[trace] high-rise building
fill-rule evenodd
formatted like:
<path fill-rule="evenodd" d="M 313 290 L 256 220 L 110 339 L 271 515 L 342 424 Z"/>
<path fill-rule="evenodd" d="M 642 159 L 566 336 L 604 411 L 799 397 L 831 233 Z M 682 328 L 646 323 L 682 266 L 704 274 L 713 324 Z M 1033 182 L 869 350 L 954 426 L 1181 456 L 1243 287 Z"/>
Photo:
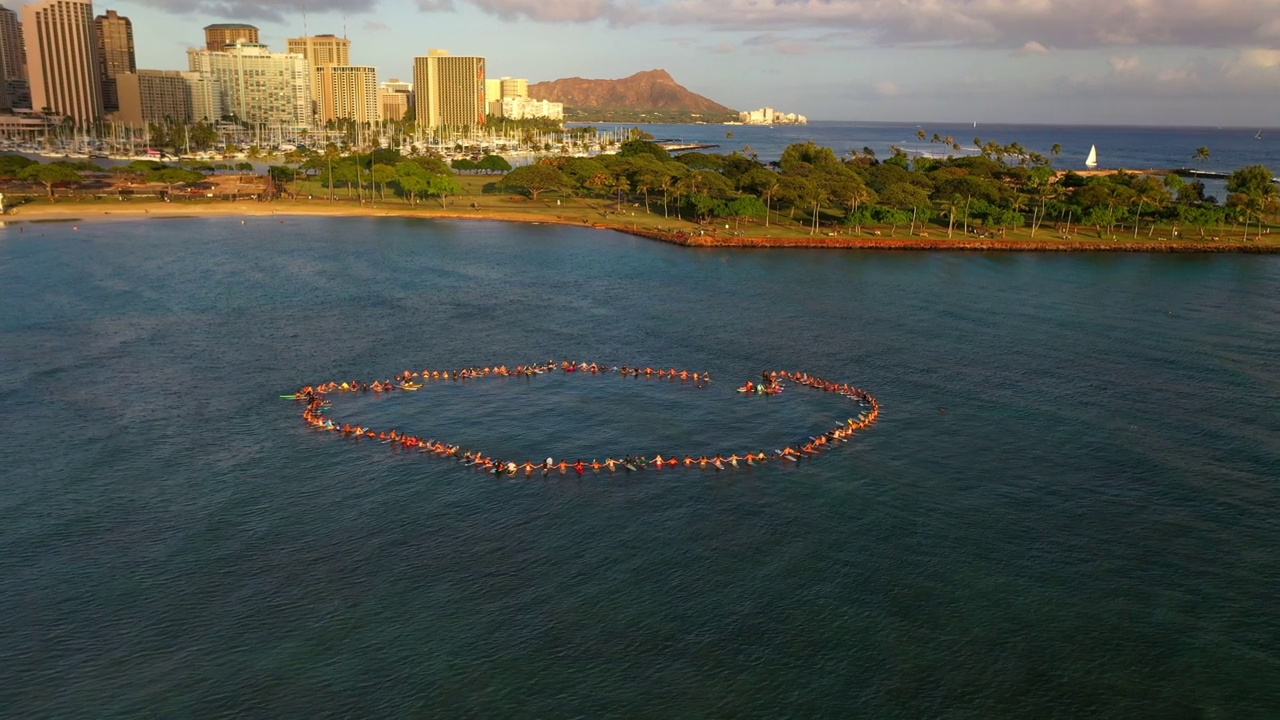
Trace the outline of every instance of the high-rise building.
<path fill-rule="evenodd" d="M 103 105 L 98 46 L 91 2 L 87 0 L 44 0 L 23 6 L 23 20 L 28 72 L 30 80 L 33 109 L 38 112 L 47 111 L 55 115 L 69 116 L 80 122 L 90 122 L 103 116 Z"/>
<path fill-rule="evenodd" d="M 414 96 L 412 83 L 401 81 L 396 77 L 379 84 L 379 96 L 380 120 L 402 121 L 408 113 L 410 107 L 414 107 Z"/>
<path fill-rule="evenodd" d="M 172 122 L 186 124 L 193 120 L 191 91 L 183 72 L 176 71 L 143 69 L 133 73 L 120 73 L 115 76 L 119 97 L 119 109 L 114 116 L 115 120 L 133 125 L 144 126 L 148 123 Z"/>
<path fill-rule="evenodd" d="M 99 37 L 99 54 L 102 77 L 111 78 L 122 72 L 136 73 L 135 49 L 130 18 L 119 16 L 116 10 L 107 10 L 105 15 L 98 15 L 94 21 Z"/>
<path fill-rule="evenodd" d="M 562 103 L 538 100 L 515 96 L 502 98 L 489 104 L 489 113 L 494 116 L 514 120 L 536 118 L 547 118 L 555 120 L 563 120 L 564 108 Z"/>
<path fill-rule="evenodd" d="M 499 99 L 512 98 L 528 98 L 528 80 L 523 78 L 502 77 L 500 80 L 500 94 Z"/>
<path fill-rule="evenodd" d="M 446 50 L 430 49 L 427 56 L 414 57 L 415 116 L 418 127 L 472 127 L 485 125 L 485 58 L 476 56 L 449 56 Z"/>
<path fill-rule="evenodd" d="M 403 119 L 408 112 L 410 93 L 389 91 L 385 87 L 379 88 L 378 97 L 381 120 L 399 121 Z"/>
<path fill-rule="evenodd" d="M 15 12 L 0 5 L 0 61 L 3 65 L 3 78 L 10 80 L 27 80 L 26 62 L 22 31 L 22 26 Z"/>
<path fill-rule="evenodd" d="M 413 83 L 402 81 L 397 78 L 392 78 L 379 84 L 380 88 L 386 91 L 390 92 L 413 93 Z"/>
<path fill-rule="evenodd" d="M 182 75 L 187 83 L 191 101 L 191 116 L 193 121 L 200 122 L 215 123 L 220 120 L 222 114 L 221 91 L 212 76 L 207 76 L 197 72 L 183 72 Z"/>
<path fill-rule="evenodd" d="M 329 33 L 287 39 L 288 52 L 302 55 L 309 61 L 314 71 L 312 89 L 317 125 L 340 119 L 351 119 L 361 122 L 376 122 L 380 114 L 375 69 L 367 66 L 353 66 L 350 61 L 350 40 Z"/>
<path fill-rule="evenodd" d="M 499 79 L 486 79 L 485 83 L 486 95 L 486 107 L 492 108 L 494 103 L 509 98 L 528 98 L 528 79 L 503 77 Z"/>
<path fill-rule="evenodd" d="M 317 125 L 323 125 L 333 120 L 348 119 L 361 123 L 377 123 L 381 115 L 375 68 L 367 66 L 349 66 L 326 64 L 315 67 L 313 90 L 317 104 Z"/>
<path fill-rule="evenodd" d="M 120 109 L 117 85 L 114 78 L 121 73 L 134 73 L 136 69 L 135 54 L 131 23 L 127 17 L 119 16 L 116 10 L 107 10 L 106 15 L 100 15 L 95 18 L 94 22 L 98 38 L 99 64 L 103 90 L 103 107 L 108 112 Z"/>
<path fill-rule="evenodd" d="M 190 70 L 210 78 L 216 85 L 221 107 L 216 117 L 231 115 L 242 121 L 271 127 L 308 128 L 312 126 L 312 85 L 313 73 L 309 62 L 300 54 L 270 52 L 263 44 L 237 43 L 220 51 L 188 50 Z"/>
<path fill-rule="evenodd" d="M 316 67 L 328 64 L 346 66 L 350 66 L 350 40 L 330 34 L 292 38 L 287 38 L 287 52 L 301 54 Z"/>
<path fill-rule="evenodd" d="M 204 27 L 206 42 L 206 49 L 212 51 L 221 51 L 228 45 L 233 45 L 239 42 L 247 44 L 259 44 L 259 29 L 252 25 L 236 23 L 220 23 Z"/>
<path fill-rule="evenodd" d="M 22 25 L 15 12 L 0 5 L 0 110 L 31 107 L 30 89 L 27 73 L 25 48 L 22 32 Z"/>

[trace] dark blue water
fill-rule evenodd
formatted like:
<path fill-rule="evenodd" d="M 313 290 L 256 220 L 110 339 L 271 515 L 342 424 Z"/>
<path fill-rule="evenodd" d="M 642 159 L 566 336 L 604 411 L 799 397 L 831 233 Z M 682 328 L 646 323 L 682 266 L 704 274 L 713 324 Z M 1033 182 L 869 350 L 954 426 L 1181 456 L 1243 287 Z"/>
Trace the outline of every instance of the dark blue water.
<path fill-rule="evenodd" d="M 778 160 L 787 145 L 812 141 L 843 156 L 870 146 L 881 160 L 890 156 L 890 148 L 896 145 L 912 156 L 919 154 L 942 157 L 975 153 L 974 138 L 1006 145 L 1016 142 L 1053 160 L 1056 168 L 1083 170 L 1091 146 L 1097 146 L 1099 168 L 1139 170 L 1190 167 L 1227 173 L 1252 164 L 1264 164 L 1280 174 L 1280 129 L 1052 125 L 924 123 L 890 123 L 816 122 L 803 126 L 646 125 L 640 127 L 659 139 L 674 139 L 719 145 L 709 152 L 755 152 L 762 161 Z M 948 146 L 930 142 L 935 133 L 942 137 L 950 136 L 964 147 L 958 154 Z M 1199 147 L 1209 147 L 1210 159 L 1201 161 L 1193 159 Z M 1062 145 L 1062 155 L 1052 156 L 1053 145 Z M 916 132 L 924 130 L 927 138 L 921 142 Z M 615 130 L 625 132 L 627 125 Z"/>
<path fill-rule="evenodd" d="M 0 461 L 0 714 L 16 717 L 544 717 L 616 715 L 747 717 L 1273 717 L 1280 706 L 1280 484 L 1279 257 L 904 254 L 688 250 L 601 231 L 477 222 L 231 218 L 114 224 L 32 224 L 0 230 L 0 400 L 7 426 Z M 848 416 L 848 402 L 792 388 L 778 398 L 746 398 L 732 388 L 765 368 L 799 369 L 866 387 L 883 402 L 882 421 L 852 442 L 801 466 L 496 480 L 447 462 L 308 431 L 282 393 L 316 380 L 385 377 L 400 370 L 539 361 L 553 357 L 710 370 L 711 387 L 569 375 L 430 386 L 415 394 L 340 400 L 334 411 L 512 455 L 609 454 L 682 444 L 691 450 L 773 445 Z"/>

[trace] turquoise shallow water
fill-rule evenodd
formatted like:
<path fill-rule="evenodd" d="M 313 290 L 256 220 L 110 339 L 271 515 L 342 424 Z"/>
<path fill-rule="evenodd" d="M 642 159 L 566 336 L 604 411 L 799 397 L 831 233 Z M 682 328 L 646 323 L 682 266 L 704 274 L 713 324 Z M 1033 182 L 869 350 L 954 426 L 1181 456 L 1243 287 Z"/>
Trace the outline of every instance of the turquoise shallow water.
<path fill-rule="evenodd" d="M 352 716 L 1274 717 L 1280 702 L 1280 570 L 1279 257 L 901 254 L 687 250 L 590 229 L 413 220 L 257 218 L 11 227 L 0 230 L 0 402 L 8 426 L 0 457 L 0 708 L 15 717 Z M 718 380 L 709 387 L 567 375 L 427 388 L 409 396 L 339 400 L 343 414 L 519 456 L 612 454 L 678 445 L 712 450 L 783 443 L 850 415 L 847 401 L 795 389 L 778 398 L 742 398 L 732 387 L 766 368 L 795 368 L 865 387 L 884 403 L 883 420 L 853 442 L 802 466 L 496 481 L 453 464 L 308 432 L 282 394 L 305 382 L 551 357 L 708 369 Z"/>

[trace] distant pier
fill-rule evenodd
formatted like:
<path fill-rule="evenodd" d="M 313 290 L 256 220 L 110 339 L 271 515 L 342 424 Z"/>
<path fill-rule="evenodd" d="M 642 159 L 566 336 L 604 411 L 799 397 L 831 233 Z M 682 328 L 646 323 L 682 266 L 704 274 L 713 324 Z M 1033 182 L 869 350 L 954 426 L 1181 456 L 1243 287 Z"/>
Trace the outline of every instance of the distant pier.
<path fill-rule="evenodd" d="M 1195 168 L 1182 167 L 1168 171 L 1174 174 L 1183 177 L 1197 178 L 1216 179 L 1224 180 L 1230 178 L 1231 173 L 1216 171 L 1195 169 Z M 1280 183 L 1280 178 L 1273 178 L 1272 183 Z"/>
<path fill-rule="evenodd" d="M 661 140 L 654 143 L 668 152 L 685 152 L 697 150 L 712 149 L 720 147 L 718 144 L 707 144 L 689 143 L 679 140 Z"/>

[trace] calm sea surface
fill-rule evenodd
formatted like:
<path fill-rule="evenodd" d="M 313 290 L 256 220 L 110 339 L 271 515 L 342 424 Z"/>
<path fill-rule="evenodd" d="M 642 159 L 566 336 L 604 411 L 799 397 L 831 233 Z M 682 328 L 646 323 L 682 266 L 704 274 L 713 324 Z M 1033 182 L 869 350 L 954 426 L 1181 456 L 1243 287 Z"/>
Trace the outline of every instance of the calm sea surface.
<path fill-rule="evenodd" d="M 0 403 L 6 422 L 0 468 L 0 715 L 28 718 L 247 717 L 1043 717 L 1274 718 L 1280 708 L 1280 257 L 683 250 L 601 230 L 394 219 L 228 219 L 28 224 L 0 229 Z M 451 463 L 309 431 L 280 394 L 317 380 L 386 377 L 399 370 L 540 361 L 569 358 L 711 371 L 711 386 L 566 375 L 429 386 L 417 393 L 337 399 L 336 416 L 409 430 L 514 457 L 592 458 L 655 450 L 697 453 L 779 447 L 854 414 L 847 400 L 794 388 L 775 398 L 738 396 L 732 388 L 766 368 L 798 369 L 865 387 L 883 402 L 882 421 L 849 444 L 799 466 L 497 480 Z"/>
<path fill-rule="evenodd" d="M 762 161 L 778 160 L 787 145 L 812 141 L 844 156 L 870 147 L 881 160 L 889 156 L 894 145 L 913 156 L 920 154 L 942 157 L 975 153 L 974 138 L 1006 145 L 1016 142 L 1051 159 L 1058 169 L 1084 170 L 1090 147 L 1097 146 L 1099 169 L 1166 169 L 1184 167 L 1229 172 L 1251 164 L 1265 164 L 1280 174 L 1280 129 L 1235 128 L 987 124 L 856 122 L 815 122 L 802 126 L 638 125 L 659 140 L 677 140 L 718 145 L 707 152 L 755 152 Z M 958 153 L 949 146 L 932 142 L 933 134 L 951 138 L 963 147 Z M 1202 146 L 1210 149 L 1209 160 L 1194 160 L 1195 151 Z M 623 135 L 630 125 L 596 127 Z M 1061 155 L 1052 156 L 1053 145 L 1061 145 Z M 922 129 L 926 135 L 922 142 L 917 134 Z"/>

